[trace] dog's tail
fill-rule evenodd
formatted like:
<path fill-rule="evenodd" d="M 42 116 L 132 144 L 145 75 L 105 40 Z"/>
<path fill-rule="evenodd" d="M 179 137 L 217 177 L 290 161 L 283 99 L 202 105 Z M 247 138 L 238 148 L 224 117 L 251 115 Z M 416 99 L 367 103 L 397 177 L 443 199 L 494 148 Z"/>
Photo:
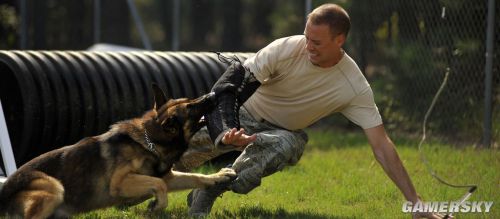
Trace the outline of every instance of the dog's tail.
<path fill-rule="evenodd" d="M 34 170 L 22 172 L 17 172 L 10 176 L 3 186 L 0 191 L 0 218 L 6 214 L 19 214 L 19 203 L 16 203 L 17 195 L 22 191 L 29 189 L 30 184 L 37 179 L 41 179 L 54 186 L 47 189 L 51 189 L 52 188 L 56 191 L 52 191 L 57 195 L 64 195 L 64 189 L 61 183 L 57 179 L 53 178 L 42 172 Z"/>
<path fill-rule="evenodd" d="M 34 171 L 34 174 L 25 175 L 23 174 L 16 174 L 9 176 L 9 179 L 1 186 L 0 191 L 0 218 L 5 215 L 10 213 L 11 210 L 16 207 L 13 200 L 16 194 L 25 187 L 28 183 L 37 178 L 40 178 L 40 174 Z"/>

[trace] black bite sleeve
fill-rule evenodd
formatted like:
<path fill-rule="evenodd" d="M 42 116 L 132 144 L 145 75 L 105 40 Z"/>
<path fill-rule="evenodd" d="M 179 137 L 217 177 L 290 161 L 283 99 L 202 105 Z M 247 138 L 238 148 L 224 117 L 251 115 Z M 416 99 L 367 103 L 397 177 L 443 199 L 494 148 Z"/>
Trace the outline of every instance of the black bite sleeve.
<path fill-rule="evenodd" d="M 242 66 L 241 62 L 233 62 L 215 84 L 212 88 L 212 92 L 215 92 L 216 103 L 216 107 L 210 112 L 205 115 L 205 119 L 207 122 L 207 127 L 212 140 L 216 146 L 220 146 L 223 135 L 232 128 L 240 129 L 239 116 L 239 109 L 244 102 L 255 92 L 260 85 L 260 83 L 249 70 Z"/>

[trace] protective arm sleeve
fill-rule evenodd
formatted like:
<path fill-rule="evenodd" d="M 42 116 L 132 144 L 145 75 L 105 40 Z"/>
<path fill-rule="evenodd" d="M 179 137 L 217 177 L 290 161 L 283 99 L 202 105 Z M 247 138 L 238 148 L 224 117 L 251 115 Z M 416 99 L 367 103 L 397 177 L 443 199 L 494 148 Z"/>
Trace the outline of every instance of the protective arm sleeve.
<path fill-rule="evenodd" d="M 240 129 L 239 118 L 239 109 L 244 102 L 255 92 L 260 85 L 260 83 L 249 70 L 242 65 L 240 61 L 234 61 L 227 69 L 214 85 L 211 91 L 215 93 L 216 103 L 216 107 L 204 116 L 207 123 L 207 127 L 211 138 L 215 146 L 217 147 L 222 145 L 222 138 L 226 132 L 233 128 Z"/>

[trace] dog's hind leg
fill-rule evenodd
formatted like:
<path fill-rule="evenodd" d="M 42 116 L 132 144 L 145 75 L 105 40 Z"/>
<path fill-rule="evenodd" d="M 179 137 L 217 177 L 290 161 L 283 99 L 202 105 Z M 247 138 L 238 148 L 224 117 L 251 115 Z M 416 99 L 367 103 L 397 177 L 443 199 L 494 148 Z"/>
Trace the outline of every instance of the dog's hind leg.
<path fill-rule="evenodd" d="M 19 204 L 19 208 L 22 212 L 23 218 L 38 219 L 46 218 L 52 215 L 57 207 L 64 201 L 64 189 L 62 185 L 59 181 L 52 177 L 45 175 L 44 177 L 35 179 L 32 181 L 26 189 L 16 195 L 16 202 Z"/>

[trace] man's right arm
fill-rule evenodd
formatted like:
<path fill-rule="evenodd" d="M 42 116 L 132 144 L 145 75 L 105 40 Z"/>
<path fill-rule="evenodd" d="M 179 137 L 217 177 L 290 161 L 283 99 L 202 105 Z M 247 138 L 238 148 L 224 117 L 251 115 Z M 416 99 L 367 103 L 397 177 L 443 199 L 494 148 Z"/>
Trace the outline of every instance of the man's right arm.
<path fill-rule="evenodd" d="M 279 48 L 283 40 L 276 40 L 257 52 L 254 56 L 248 58 L 244 64 L 237 59 L 233 59 L 231 64 L 226 71 L 213 86 L 212 91 L 216 93 L 217 105 L 215 110 L 205 116 L 207 118 L 209 133 L 216 146 L 220 144 L 243 145 L 249 141 L 253 141 L 254 137 L 246 135 L 240 128 L 239 123 L 239 108 L 261 85 L 267 78 L 271 78 L 277 61 L 280 49 Z M 231 58 L 222 57 L 223 60 L 231 60 Z M 229 131 L 234 128 L 237 129 L 233 132 Z M 223 137 L 225 140 L 221 142 Z"/>
<path fill-rule="evenodd" d="M 209 133 L 212 140 L 217 147 L 221 144 L 239 145 L 252 140 L 253 138 L 244 134 L 245 132 L 237 129 L 240 129 L 239 118 L 239 109 L 244 102 L 253 94 L 260 85 L 260 83 L 247 68 L 245 68 L 239 60 L 233 60 L 232 64 L 227 69 L 223 75 L 219 79 L 212 88 L 212 90 L 215 94 L 216 102 L 216 108 L 207 114 L 205 116 Z M 233 128 L 237 130 L 230 132 Z"/>

